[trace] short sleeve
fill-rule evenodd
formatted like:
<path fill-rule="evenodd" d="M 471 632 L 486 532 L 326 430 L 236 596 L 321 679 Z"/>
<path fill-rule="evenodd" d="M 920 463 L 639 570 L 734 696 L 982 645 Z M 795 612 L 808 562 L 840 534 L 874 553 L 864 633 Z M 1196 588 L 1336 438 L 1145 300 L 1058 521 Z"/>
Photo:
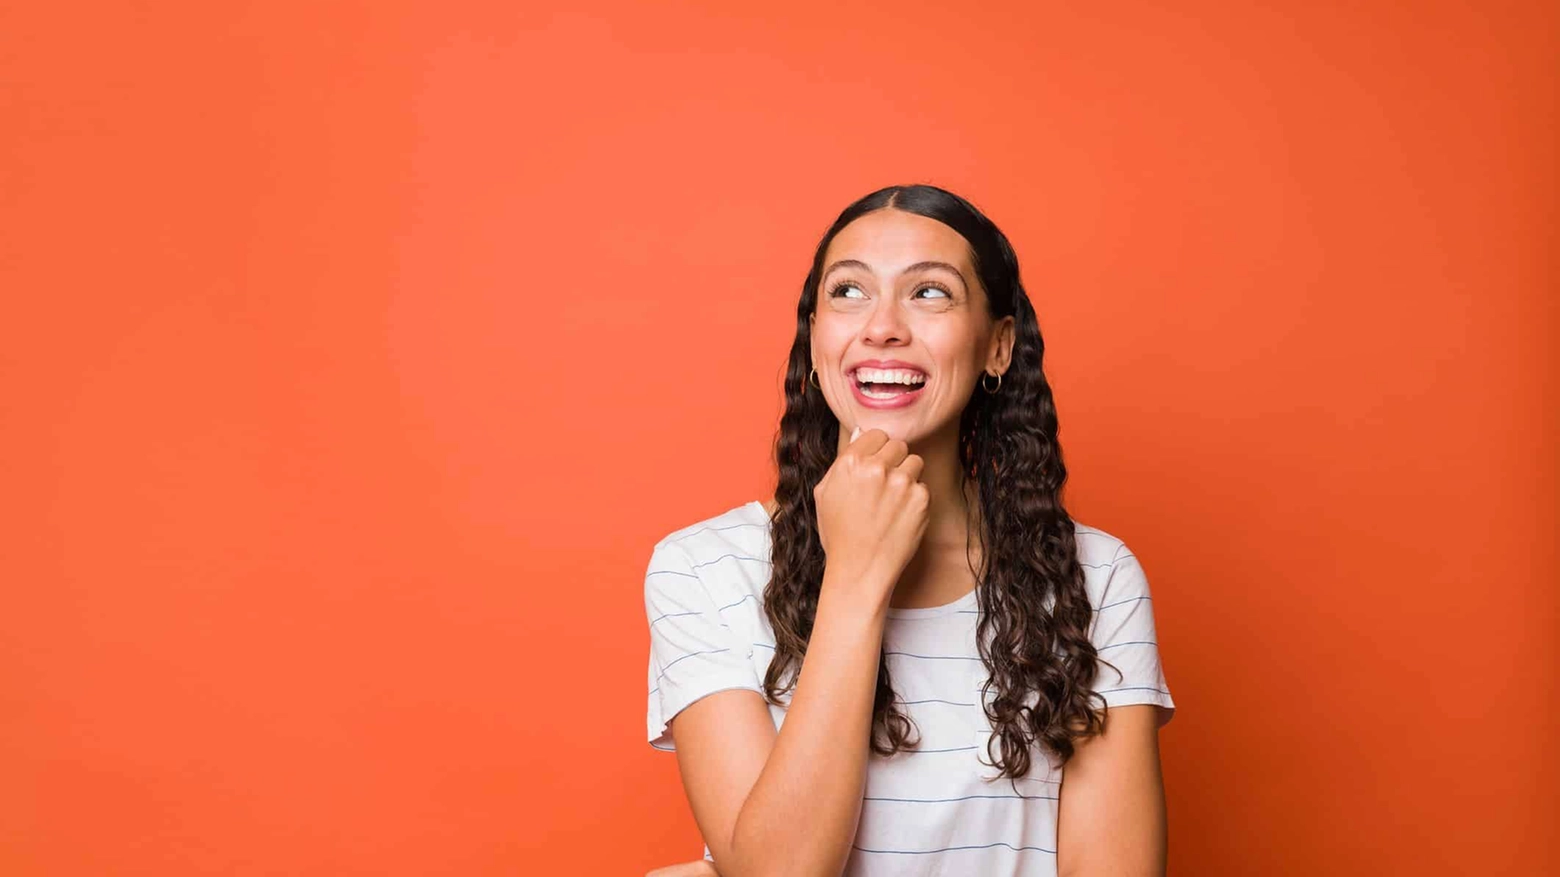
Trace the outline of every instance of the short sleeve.
<path fill-rule="evenodd" d="M 752 660 L 752 644 L 741 639 L 721 619 L 720 608 L 698 575 L 689 556 L 673 543 L 659 543 L 653 551 L 645 576 L 645 609 L 650 631 L 647 724 L 649 745 L 666 752 L 676 749 L 667 725 L 680 711 L 702 697 L 723 690 L 742 688 L 762 693 L 763 687 Z"/>
<path fill-rule="evenodd" d="M 1147 579 L 1139 560 L 1124 543 L 1115 552 L 1092 623 L 1091 639 L 1100 659 L 1110 662 L 1099 665 L 1094 688 L 1109 705 L 1154 704 L 1159 707 L 1159 726 L 1168 723 L 1174 715 L 1175 707 L 1162 667 L 1151 595 Z"/>

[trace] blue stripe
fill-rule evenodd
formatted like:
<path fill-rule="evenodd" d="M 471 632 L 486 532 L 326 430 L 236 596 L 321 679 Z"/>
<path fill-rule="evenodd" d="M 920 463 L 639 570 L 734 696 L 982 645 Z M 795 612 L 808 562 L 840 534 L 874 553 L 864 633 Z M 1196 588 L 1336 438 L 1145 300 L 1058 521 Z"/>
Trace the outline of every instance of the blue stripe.
<path fill-rule="evenodd" d="M 757 601 L 757 596 L 750 594 L 734 602 L 720 607 L 716 610 L 722 612 L 730 608 L 732 608 L 750 599 Z"/>
<path fill-rule="evenodd" d="M 1080 560 L 1080 565 L 1086 568 L 1096 569 L 1109 567 L 1113 568 L 1123 559 L 1136 557 L 1129 551 L 1124 557 L 1120 553 L 1121 549 L 1118 548 L 1117 553 L 1109 563 L 1095 564 L 1082 563 Z"/>
<path fill-rule="evenodd" d="M 766 527 L 767 524 L 746 522 L 716 527 L 714 526 L 704 527 L 678 537 L 674 542 L 681 542 L 701 533 L 709 531 L 721 531 L 746 527 Z"/>
<path fill-rule="evenodd" d="M 698 577 L 692 573 L 673 570 L 651 570 L 646 575 L 647 580 L 651 576 L 659 574 L 668 575 L 673 575 L 697 579 Z"/>
<path fill-rule="evenodd" d="M 704 654 L 708 654 L 728 652 L 729 648 L 718 649 L 694 652 L 684 655 L 666 665 L 657 677 L 657 681 L 665 676 L 667 671 L 676 664 L 691 657 Z"/>
<path fill-rule="evenodd" d="M 696 611 L 684 612 L 666 613 L 649 622 L 651 626 L 664 619 L 670 617 L 678 617 L 692 615 L 699 615 L 700 613 Z"/>
<path fill-rule="evenodd" d="M 899 655 L 917 658 L 932 659 L 957 660 L 970 660 L 979 661 L 982 659 L 978 656 L 941 656 L 925 655 L 896 651 L 885 651 L 884 654 L 891 655 Z"/>
<path fill-rule="evenodd" d="M 1123 600 L 1113 603 L 1100 606 L 1094 611 L 1102 611 L 1105 609 L 1134 602 L 1150 600 L 1150 596 L 1141 596 Z"/>
<path fill-rule="evenodd" d="M 1169 695 L 1170 691 L 1151 686 L 1131 686 L 1127 687 L 1099 690 L 1097 693 L 1101 694 L 1121 691 L 1144 690 L 1155 691 L 1159 693 Z"/>
<path fill-rule="evenodd" d="M 1100 647 L 1095 650 L 1100 651 L 1114 648 L 1132 645 L 1157 645 L 1157 642 L 1143 641 L 1128 641 Z"/>
<path fill-rule="evenodd" d="M 1022 846 L 1016 847 L 1003 841 L 990 844 L 957 846 L 926 850 L 867 849 L 853 844 L 853 849 L 866 853 L 918 855 L 944 852 L 957 850 L 980 849 L 987 849 L 995 847 L 1006 847 L 1011 850 L 1018 851 L 1029 850 L 1055 854 L 1055 851 L 1041 847 L 1029 846 Z"/>
<path fill-rule="evenodd" d="M 773 564 L 770 560 L 736 554 L 725 554 L 711 560 L 693 564 L 692 568 L 696 569 L 703 566 L 711 565 L 725 559 L 731 558 L 732 559 L 753 561 L 768 564 Z"/>
<path fill-rule="evenodd" d="M 688 657 L 695 655 L 729 651 L 729 648 L 691 653 L 682 656 L 666 665 L 656 679 L 663 678 L 667 670 L 674 664 Z M 761 643 L 753 643 L 752 645 L 756 647 L 766 648 L 772 650 L 776 648 L 774 645 Z M 651 695 L 658 690 L 658 686 L 651 688 L 649 692 Z M 699 614 L 697 613 L 686 613 L 689 614 Z"/>
<path fill-rule="evenodd" d="M 921 754 L 942 753 L 960 751 L 967 751 L 976 749 L 976 746 L 967 746 L 963 747 L 958 747 L 942 749 L 917 749 L 903 750 L 903 754 Z"/>
<path fill-rule="evenodd" d="M 1144 599 L 1154 599 L 1147 596 L 1134 596 L 1134 597 L 1102 605 L 1094 612 L 1102 612 L 1118 605 L 1125 605 L 1131 602 L 1138 602 Z M 740 605 L 749 600 L 757 601 L 757 595 L 748 595 L 738 601 L 723 605 L 719 608 L 718 612 L 724 612 L 728 609 L 732 609 L 733 605 Z M 980 609 L 962 609 L 958 611 L 958 615 L 980 615 Z M 691 579 L 696 579 L 700 576 L 688 576 L 688 573 L 674 573 L 670 570 L 660 570 L 660 573 L 664 573 L 670 576 L 687 576 Z M 746 560 L 757 560 L 757 557 L 746 557 Z M 904 617 L 894 621 L 906 621 Z M 914 655 L 914 657 L 925 657 L 925 655 Z M 661 619 L 657 618 L 652 624 Z M 697 615 L 696 611 L 690 615 Z M 665 614 L 660 618 L 666 618 Z M 912 617 L 909 621 L 915 621 Z M 651 573 L 653 577 L 655 573 Z"/>
<path fill-rule="evenodd" d="M 914 701 L 900 701 L 905 705 L 909 705 L 927 703 L 940 703 L 957 706 L 968 707 L 974 707 L 975 703 L 957 702 L 933 698 Z"/>
<path fill-rule="evenodd" d="M 697 654 L 706 654 L 729 651 L 729 648 L 708 651 L 704 652 L 696 652 L 680 657 L 667 665 L 656 678 L 658 679 L 664 677 L 666 670 L 679 661 Z M 752 646 L 774 650 L 776 646 L 772 644 L 758 643 L 752 643 Z M 659 690 L 659 686 L 654 686 L 648 693 L 653 694 Z M 684 614 L 700 614 L 698 613 L 681 613 Z M 966 705 L 973 706 L 973 704 L 967 704 Z"/>
<path fill-rule="evenodd" d="M 702 614 L 697 611 L 689 611 L 687 612 L 681 612 L 665 613 L 650 622 L 650 626 L 668 617 L 677 617 Z M 750 599 L 757 601 L 756 595 L 748 595 L 732 603 L 717 608 L 717 612 L 721 612 L 734 607 Z M 723 621 L 721 626 L 730 628 Z"/>
<path fill-rule="evenodd" d="M 1058 796 L 1046 795 L 972 795 L 953 798 L 931 799 L 916 799 L 881 797 L 864 797 L 863 801 L 879 801 L 909 803 L 940 803 L 955 802 L 976 799 L 1030 799 L 1059 800 Z"/>

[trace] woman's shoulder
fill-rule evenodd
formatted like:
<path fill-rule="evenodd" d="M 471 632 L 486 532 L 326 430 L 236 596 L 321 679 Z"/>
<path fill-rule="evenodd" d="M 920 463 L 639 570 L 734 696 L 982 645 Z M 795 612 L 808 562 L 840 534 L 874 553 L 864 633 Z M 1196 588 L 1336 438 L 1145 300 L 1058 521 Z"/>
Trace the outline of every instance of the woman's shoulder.
<path fill-rule="evenodd" d="M 1136 594 L 1141 588 L 1141 568 L 1131 548 L 1119 537 L 1103 529 L 1075 521 L 1076 543 L 1079 562 L 1084 571 L 1086 590 L 1092 603 L 1098 608 L 1108 600 L 1120 596 L 1117 592 L 1131 591 Z"/>
<path fill-rule="evenodd" d="M 750 546 L 760 537 L 767 540 L 768 517 L 762 506 L 753 500 L 679 527 L 663 536 L 655 544 L 656 549 L 674 546 L 690 556 L 695 557 L 735 546 Z"/>
<path fill-rule="evenodd" d="M 1080 561 L 1086 566 L 1103 562 L 1108 564 L 1126 550 L 1124 541 L 1115 535 L 1098 527 L 1074 520 L 1073 524 L 1075 529 L 1077 550 Z"/>
<path fill-rule="evenodd" d="M 716 596 L 734 600 L 761 593 L 769 578 L 771 565 L 767 513 L 757 501 L 751 501 L 725 510 L 677 528 L 664 536 L 655 544 L 656 553 L 674 552 L 681 562 Z"/>

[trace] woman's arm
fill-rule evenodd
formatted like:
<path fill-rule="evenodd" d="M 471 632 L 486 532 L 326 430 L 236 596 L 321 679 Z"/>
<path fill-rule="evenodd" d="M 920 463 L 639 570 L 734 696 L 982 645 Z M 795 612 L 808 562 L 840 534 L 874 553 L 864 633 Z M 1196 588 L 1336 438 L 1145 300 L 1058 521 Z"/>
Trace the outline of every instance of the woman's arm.
<path fill-rule="evenodd" d="M 764 699 L 751 689 L 716 692 L 686 707 L 673 721 L 679 767 L 692 812 L 722 877 L 770 877 L 774 875 L 839 876 L 847 860 L 860 816 L 882 639 L 890 587 L 862 587 L 860 582 L 835 583 L 826 567 L 814 626 L 792 697 L 778 735 Z"/>
<path fill-rule="evenodd" d="M 1059 804 L 1057 866 L 1059 877 L 1158 877 L 1165 874 L 1167 853 L 1167 819 L 1158 747 L 1159 708 L 1149 703 L 1109 707 L 1104 734 L 1079 742 L 1065 766 Z"/>

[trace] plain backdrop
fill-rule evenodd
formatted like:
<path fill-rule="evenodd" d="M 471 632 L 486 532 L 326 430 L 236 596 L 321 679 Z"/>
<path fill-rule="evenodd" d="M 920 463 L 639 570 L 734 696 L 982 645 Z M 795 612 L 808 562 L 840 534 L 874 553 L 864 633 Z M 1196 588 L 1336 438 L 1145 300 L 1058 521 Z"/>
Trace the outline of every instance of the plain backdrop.
<path fill-rule="evenodd" d="M 1011 236 L 1048 345 L 1074 517 L 1126 539 L 1151 577 L 1166 675 L 1181 709 L 1162 735 L 1174 874 L 1534 874 L 1560 871 L 1557 548 L 1556 7 L 1539 3 L 846 4 L 382 2 L 3 3 L 0 19 L 0 871 L 8 875 L 368 875 L 633 874 L 702 852 L 672 757 L 647 746 L 644 572 L 652 543 L 672 530 L 770 493 L 781 373 L 812 248 L 838 211 L 861 194 L 891 183 L 934 182 L 971 198 Z"/>

